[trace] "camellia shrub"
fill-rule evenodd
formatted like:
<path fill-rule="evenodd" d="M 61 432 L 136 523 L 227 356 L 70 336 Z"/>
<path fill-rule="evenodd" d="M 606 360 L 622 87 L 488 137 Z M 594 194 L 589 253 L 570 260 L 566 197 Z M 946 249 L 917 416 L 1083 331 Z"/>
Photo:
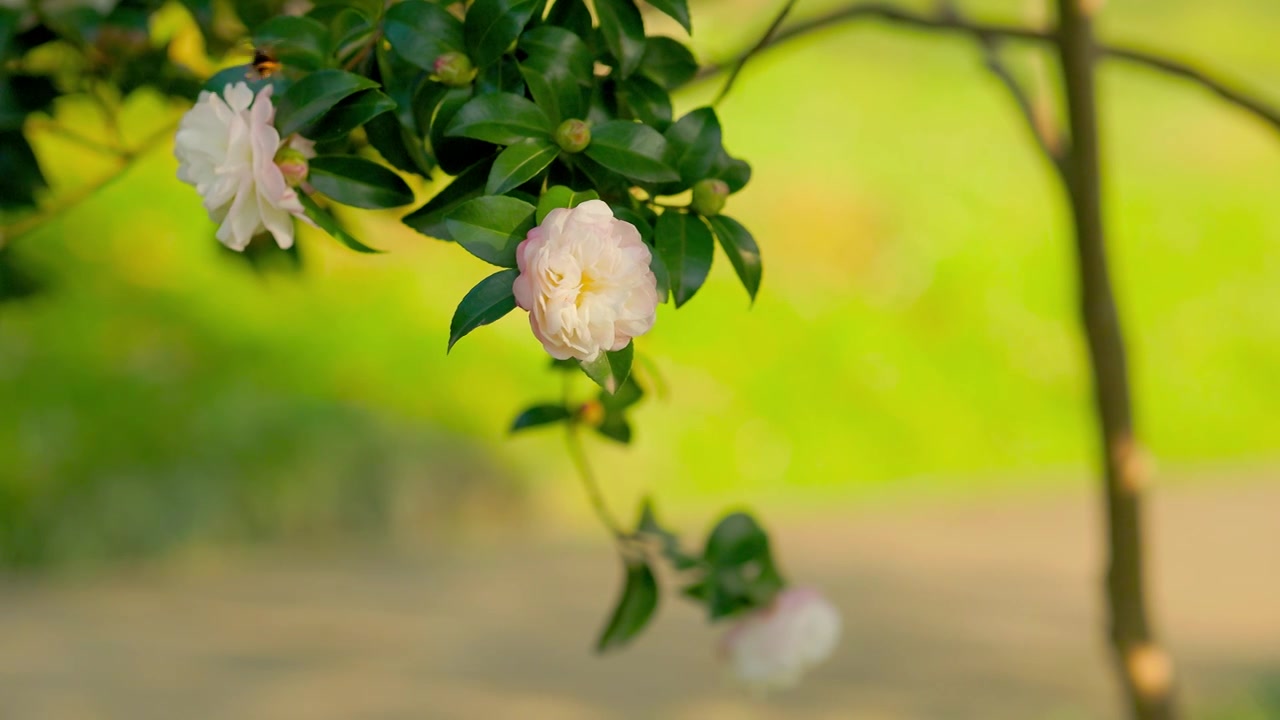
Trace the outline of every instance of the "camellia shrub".
<path fill-rule="evenodd" d="M 200 195 L 219 242 L 234 251 L 294 250 L 296 224 L 316 226 L 355 252 L 376 252 L 376 242 L 354 236 L 330 211 L 336 205 L 368 209 L 403 209 L 403 223 L 425 236 L 453 244 L 496 270 L 461 298 L 448 329 L 447 347 L 512 312 L 527 313 L 532 341 L 544 347 L 556 372 L 583 373 L 599 386 L 597 399 L 581 405 L 563 401 L 532 405 L 514 420 L 513 431 L 562 424 L 595 508 L 616 542 L 623 564 L 623 588 L 597 642 L 601 652 L 627 645 L 646 627 L 660 600 L 657 563 L 670 564 L 680 598 L 702 605 L 710 621 L 735 623 L 723 638 L 723 654 L 736 676 L 757 687 L 785 687 L 832 652 L 841 628 L 837 611 L 814 589 L 789 587 L 771 551 L 768 534 L 752 516 L 735 512 L 718 521 L 698 551 L 685 548 L 645 503 L 634 526 L 624 526 L 608 511 L 580 442 L 583 428 L 624 444 L 632 437 L 628 414 L 646 393 L 632 369 L 634 338 L 654 331 L 657 304 L 685 305 L 699 292 L 718 251 L 754 300 L 763 269 L 756 240 L 726 212 L 751 175 L 750 165 L 726 151 L 720 119 L 710 106 L 674 117 L 670 94 L 696 77 L 699 67 L 689 49 L 675 38 L 646 35 L 641 8 L 634 0 L 443 0 L 275 2 L 184 0 L 180 4 L 199 26 L 210 53 L 251 45 L 253 55 L 206 78 L 169 61 L 167 49 L 150 41 L 152 15 L 176 4 L 148 0 L 31 2 L 0 0 L 0 55 L 7 69 L 0 95 L 0 174 L 5 209 L 30 206 L 44 180 L 22 129 L 26 117 L 46 111 L 61 94 L 82 92 L 82 77 L 111 85 L 122 97 L 144 86 L 194 102 L 173 135 L 178 177 Z M 666 14 L 691 31 L 687 0 L 649 0 L 645 11 Z M 405 176 L 449 180 L 431 197 L 416 197 Z"/>

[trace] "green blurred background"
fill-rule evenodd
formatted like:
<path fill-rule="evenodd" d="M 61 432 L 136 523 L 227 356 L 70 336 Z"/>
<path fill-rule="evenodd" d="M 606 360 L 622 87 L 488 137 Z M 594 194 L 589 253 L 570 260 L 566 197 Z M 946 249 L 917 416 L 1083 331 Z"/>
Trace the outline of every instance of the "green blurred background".
<path fill-rule="evenodd" d="M 842 513 L 904 513 L 931 502 L 996 503 L 998 498 L 1084 496 L 1092 490 L 1094 442 L 1087 370 L 1075 316 L 1073 261 L 1061 192 L 1006 95 L 968 38 L 862 23 L 817 34 L 759 57 L 719 108 L 729 151 L 753 163 L 753 182 L 726 209 L 754 232 L 766 260 L 764 286 L 753 308 L 721 255 L 704 290 L 681 311 L 662 306 L 655 330 L 637 343 L 668 391 L 636 413 L 636 442 L 625 448 L 600 439 L 589 447 L 611 500 L 624 516 L 650 492 L 673 523 L 696 533 L 725 505 L 749 505 L 786 528 Z M 309 228 L 301 233 L 302 272 L 258 269 L 220 249 L 195 192 L 178 182 L 167 146 L 141 159 L 123 178 L 12 244 L 14 260 L 45 283 L 46 292 L 0 306 L 0 567 L 62 569 L 270 540 L 343 544 L 353 538 L 417 547 L 462 537 L 508 539 L 537 527 L 602 546 L 556 431 L 508 437 L 507 423 L 525 404 L 559 397 L 560 383 L 518 312 L 469 336 L 446 356 L 449 319 L 457 300 L 489 270 L 457 247 L 414 234 L 388 212 L 344 215 L 383 256 L 357 256 Z M 1280 478 L 1280 140 L 1274 130 L 1183 82 L 1113 62 L 1100 71 L 1106 207 L 1115 278 L 1130 346 L 1138 426 L 1166 481 L 1214 488 L 1215 497 Z M 1280 103 L 1280 5 L 1271 0 L 1109 0 L 1099 34 L 1116 42 L 1173 51 Z M 773 2 L 708 0 L 694 4 L 695 52 L 703 61 L 727 56 L 756 38 L 773 12 Z M 56 200 L 112 171 L 54 136 L 35 136 Z M 139 140 L 182 111 L 140 94 L 126 106 L 125 134 Z M 1028 85 L 1056 99 L 1053 58 L 1010 46 L 1008 60 Z M 1033 22 L 1038 11 L 1021 0 L 964 3 L 974 17 Z M 715 80 L 678 95 L 677 114 L 707 103 L 719 87 Z M 67 103 L 59 111 L 86 134 L 102 133 L 83 109 Z M 590 586 L 602 607 L 611 576 Z M 797 18 L 832 4 L 800 2 Z M 1251 705 L 1232 717 L 1275 717 Z"/>
<path fill-rule="evenodd" d="M 729 149 L 754 163 L 754 180 L 728 209 L 756 233 L 766 258 L 766 283 L 753 308 L 720 257 L 705 290 L 683 311 L 663 306 L 656 331 L 641 341 L 671 393 L 639 411 L 635 446 L 594 450 L 621 506 L 646 491 L 693 518 L 729 501 L 802 507 L 918 493 L 965 493 L 1079 480 L 1092 462 L 1089 392 L 1075 310 L 1071 254 L 1061 193 L 1000 88 L 969 39 L 860 24 L 792 43 L 752 64 L 721 108 Z M 456 248 L 409 232 L 391 213 L 348 217 L 385 256 L 357 257 L 314 232 L 302 233 L 303 273 L 260 273 L 218 249 L 194 192 L 174 179 L 175 161 L 157 150 L 116 183 L 13 244 L 16 258 L 48 283 L 50 292 L 0 308 L 0 538 L 0 560 L 11 567 L 153 551 L 192 541 L 450 523 L 440 504 L 487 492 L 535 503 L 538 517 L 584 517 L 557 436 L 507 438 L 504 427 L 527 401 L 556 397 L 559 384 L 517 313 L 444 353 L 451 310 L 487 268 Z M 1139 428 L 1162 467 L 1267 461 L 1280 454 L 1280 203 L 1280 148 L 1274 130 L 1181 82 L 1109 62 L 1101 81 L 1110 244 L 1131 351 Z M 1102 16 L 1103 36 L 1141 46 L 1175 49 L 1270 97 L 1280 97 L 1280 6 L 1266 0 L 1215 3 L 1115 1 Z M 698 57 L 721 58 L 757 35 L 770 6 L 736 1 L 698 5 Z M 54 136 L 36 136 L 57 198 L 111 170 Z M 144 95 L 129 102 L 125 132 L 137 139 L 169 121 L 175 111 Z M 1044 94 L 1052 59 L 1010 51 L 1015 70 Z M 974 15 L 1017 21 L 1034 14 L 1024 2 L 971 3 Z M 717 81 L 679 95 L 678 113 L 709 101 Z M 88 134 L 103 131 L 69 105 L 61 109 Z"/>

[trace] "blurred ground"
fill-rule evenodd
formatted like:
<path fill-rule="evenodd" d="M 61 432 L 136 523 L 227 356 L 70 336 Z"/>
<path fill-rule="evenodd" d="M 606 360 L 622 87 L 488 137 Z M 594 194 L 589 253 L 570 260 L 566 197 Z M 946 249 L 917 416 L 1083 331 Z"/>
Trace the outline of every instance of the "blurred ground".
<path fill-rule="evenodd" d="M 1073 493 L 1016 500 L 844 514 L 777 524 L 776 537 L 792 577 L 827 588 L 846 615 L 846 634 L 835 659 L 812 675 L 801 690 L 758 701 L 724 684 L 712 656 L 715 637 L 690 608 L 669 604 L 637 646 L 602 660 L 587 650 L 605 609 L 616 570 L 605 543 L 542 539 L 417 557 L 359 552 L 260 555 L 226 564 L 188 563 L 179 570 L 120 571 L 91 580 L 0 585 L 0 712 L 6 720 L 223 718 L 286 720 L 293 718 L 743 718 L 1117 718 L 1098 620 L 1095 508 L 1091 497 Z M 1187 694 L 1199 709 L 1231 702 L 1232 712 L 1196 713 L 1199 718 L 1276 718 L 1280 705 L 1266 705 L 1267 684 L 1280 678 L 1280 572 L 1277 568 L 1279 487 L 1270 473 L 1168 487 L 1153 510 L 1159 616 L 1179 661 Z"/>

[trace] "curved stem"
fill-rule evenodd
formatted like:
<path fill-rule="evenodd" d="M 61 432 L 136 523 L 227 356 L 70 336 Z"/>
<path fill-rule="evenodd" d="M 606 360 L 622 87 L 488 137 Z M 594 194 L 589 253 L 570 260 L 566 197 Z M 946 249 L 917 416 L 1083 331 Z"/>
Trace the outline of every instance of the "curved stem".
<path fill-rule="evenodd" d="M 628 538 L 628 534 L 622 530 L 621 526 L 608 508 L 586 454 L 579 431 L 581 427 L 575 419 L 566 423 L 566 444 L 589 500 L 598 518 L 615 539 L 621 541 Z"/>
<path fill-rule="evenodd" d="M 728 70 L 748 57 L 791 40 L 841 24 L 863 19 L 878 20 L 926 30 L 968 34 L 980 40 L 988 38 L 1055 45 L 1059 42 L 1058 36 L 1051 32 L 1009 24 L 979 22 L 943 14 L 930 15 L 900 8 L 885 2 L 856 2 L 781 29 L 765 44 L 742 53 L 725 62 L 707 64 L 700 69 L 694 81 L 710 78 Z M 1166 74 L 1197 84 L 1213 93 L 1223 100 L 1257 117 L 1280 131 L 1280 109 L 1228 82 L 1195 68 L 1192 64 L 1154 52 L 1124 46 L 1094 43 L 1091 52 L 1098 56 L 1123 61 Z"/>

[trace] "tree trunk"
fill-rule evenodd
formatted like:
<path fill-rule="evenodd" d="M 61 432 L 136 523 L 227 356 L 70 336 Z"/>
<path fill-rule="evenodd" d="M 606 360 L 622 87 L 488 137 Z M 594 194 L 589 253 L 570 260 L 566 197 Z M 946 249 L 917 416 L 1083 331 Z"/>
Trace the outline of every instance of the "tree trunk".
<path fill-rule="evenodd" d="M 1108 271 L 1101 206 L 1099 154 L 1095 82 L 1095 48 L 1090 13 L 1100 2 L 1085 0 L 1059 0 L 1059 52 L 1067 102 L 1072 142 L 1066 159 L 1065 178 L 1072 211 L 1080 282 L 1081 317 L 1087 340 L 1099 422 L 1106 505 L 1108 564 L 1105 587 L 1110 618 L 1109 632 L 1118 674 L 1136 718 L 1143 720 L 1164 720 L 1176 717 L 1172 662 L 1156 642 L 1147 611 L 1144 583 L 1142 496 L 1146 470 L 1133 434 L 1129 384 L 1123 338 Z"/>

